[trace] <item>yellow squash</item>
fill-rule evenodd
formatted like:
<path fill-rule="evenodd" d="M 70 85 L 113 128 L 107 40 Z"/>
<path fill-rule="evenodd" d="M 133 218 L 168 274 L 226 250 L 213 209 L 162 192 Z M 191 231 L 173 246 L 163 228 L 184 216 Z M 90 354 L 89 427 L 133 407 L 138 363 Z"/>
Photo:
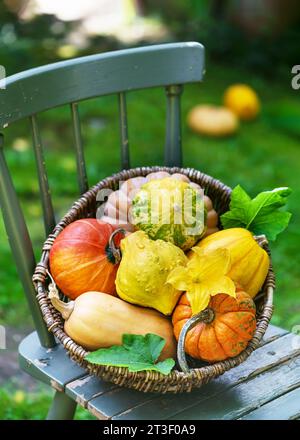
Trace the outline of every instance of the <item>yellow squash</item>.
<path fill-rule="evenodd" d="M 151 240 L 144 231 L 137 231 L 124 238 L 121 243 L 122 259 L 117 273 L 116 286 L 118 295 L 124 300 L 141 306 L 154 308 L 166 315 L 171 314 L 178 300 L 181 293 L 170 284 L 166 283 L 168 275 L 175 267 L 181 266 L 185 266 L 187 262 L 187 258 L 182 250 L 171 243 L 163 240 Z"/>
<path fill-rule="evenodd" d="M 252 235 L 248 230 L 241 228 L 232 228 L 217 232 L 207 237 L 198 243 L 197 247 L 210 251 L 220 248 L 225 248 L 229 250 L 231 261 L 228 275 L 232 280 L 241 285 L 248 294 L 253 298 L 260 290 L 266 278 L 270 263 L 267 252 L 256 242 Z M 191 251 L 190 258 L 193 258 L 193 254 Z"/>
<path fill-rule="evenodd" d="M 120 299 L 104 293 L 98 292 L 87 292 L 82 294 L 73 301 L 66 303 L 62 302 L 58 297 L 57 289 L 50 289 L 49 297 L 54 307 L 60 311 L 65 320 L 64 327 L 65 332 L 77 343 L 88 350 L 94 350 L 122 344 L 122 335 L 126 333 L 144 335 L 148 333 L 152 333 L 160 336 L 165 339 L 166 343 L 160 356 L 160 360 L 176 356 L 176 344 L 174 339 L 172 325 L 169 319 L 154 310 L 138 307 L 127 303 Z"/>
<path fill-rule="evenodd" d="M 167 178 L 152 180 L 142 186 L 140 191 L 136 195 L 132 203 L 131 220 L 138 230 L 145 231 L 150 238 L 154 240 L 160 239 L 172 243 L 185 251 L 189 249 L 203 236 L 206 229 L 206 220 L 207 212 L 203 198 L 203 194 L 191 186 L 188 182 L 176 179 L 168 176 Z"/>

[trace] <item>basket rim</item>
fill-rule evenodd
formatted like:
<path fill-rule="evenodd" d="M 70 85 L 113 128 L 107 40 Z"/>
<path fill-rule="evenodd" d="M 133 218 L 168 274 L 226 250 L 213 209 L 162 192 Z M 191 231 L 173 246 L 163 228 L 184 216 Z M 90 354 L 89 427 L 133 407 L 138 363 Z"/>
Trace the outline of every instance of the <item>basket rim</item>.
<path fill-rule="evenodd" d="M 49 268 L 49 254 L 55 239 L 66 226 L 76 220 L 83 218 L 84 214 L 95 202 L 98 191 L 104 188 L 117 189 L 118 182 L 126 180 L 132 177 L 145 176 L 150 173 L 160 171 L 166 171 L 171 174 L 176 173 L 183 173 L 193 181 L 209 189 L 208 194 L 221 194 L 221 201 L 228 205 L 232 189 L 215 178 L 192 168 L 156 166 L 148 167 L 139 167 L 121 171 L 101 180 L 80 197 L 71 207 L 48 236 L 43 245 L 41 258 L 35 269 L 33 280 L 37 295 L 37 299 L 44 319 L 48 328 L 65 348 L 72 359 L 85 368 L 91 373 L 119 385 L 123 385 L 143 391 L 166 392 L 176 392 L 191 391 L 193 387 L 198 387 L 241 363 L 258 347 L 270 321 L 273 309 L 273 294 L 275 287 L 275 278 L 270 257 L 270 267 L 262 290 L 263 304 L 262 309 L 257 320 L 257 326 L 253 337 L 249 342 L 246 348 L 237 356 L 211 364 L 191 369 L 186 373 L 175 369 L 167 375 L 152 371 L 131 372 L 125 367 L 103 366 L 90 364 L 84 358 L 88 351 L 71 339 L 65 332 L 62 326 L 62 318 L 59 312 L 53 307 L 48 298 L 48 292 L 46 281 L 48 277 L 47 272 Z M 265 249 L 271 258 L 269 247 L 265 245 Z M 218 215 L 222 212 L 222 207 L 218 208 Z"/>

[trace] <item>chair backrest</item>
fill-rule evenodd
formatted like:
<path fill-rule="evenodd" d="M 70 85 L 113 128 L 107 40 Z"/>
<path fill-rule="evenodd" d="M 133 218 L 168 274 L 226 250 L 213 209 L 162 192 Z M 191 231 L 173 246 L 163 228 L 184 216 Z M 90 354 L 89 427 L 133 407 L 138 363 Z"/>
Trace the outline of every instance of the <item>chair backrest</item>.
<path fill-rule="evenodd" d="M 126 99 L 126 93 L 133 90 L 162 86 L 166 88 L 167 104 L 165 155 L 165 164 L 169 166 L 181 166 L 180 96 L 184 84 L 201 81 L 204 73 L 204 49 L 201 44 L 192 42 L 158 45 L 112 52 L 73 59 L 36 68 L 8 77 L 5 81 L 5 89 L 0 90 L 0 127 L 4 129 L 14 122 L 28 117 L 30 119 L 43 214 L 46 235 L 51 232 L 56 223 L 51 198 L 37 114 L 46 110 L 66 104 L 70 105 L 70 110 L 73 129 L 79 189 L 82 195 L 88 188 L 88 182 L 84 156 L 78 107 L 78 102 L 94 97 L 117 93 L 119 102 L 119 112 L 122 168 L 130 168 Z M 55 344 L 53 337 L 47 330 L 40 311 L 31 279 L 35 265 L 35 261 L 31 241 L 5 159 L 3 148 L 3 134 L 0 134 L 0 202 L 6 229 L 16 264 L 42 345 L 49 347 Z"/>

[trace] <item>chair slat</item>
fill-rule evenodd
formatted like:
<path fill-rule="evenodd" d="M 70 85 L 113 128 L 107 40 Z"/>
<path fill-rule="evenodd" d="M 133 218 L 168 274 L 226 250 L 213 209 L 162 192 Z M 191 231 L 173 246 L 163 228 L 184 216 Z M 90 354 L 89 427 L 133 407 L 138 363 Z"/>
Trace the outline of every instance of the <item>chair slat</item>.
<path fill-rule="evenodd" d="M 167 87 L 166 86 L 167 104 L 166 131 L 165 156 L 165 166 L 175 166 L 182 167 L 182 158 L 181 135 L 181 120 L 180 97 L 183 90 L 183 85 L 172 85 Z"/>
<path fill-rule="evenodd" d="M 39 346 L 36 333 L 35 331 L 24 338 L 19 346 L 19 363 L 21 368 L 26 372 L 37 379 L 51 386 L 58 391 L 64 391 L 65 387 L 69 382 L 73 382 L 86 375 L 86 371 L 76 363 L 69 358 L 62 344 L 58 344 L 50 350 Z"/>
<path fill-rule="evenodd" d="M 299 387 L 283 395 L 276 399 L 266 403 L 265 405 L 261 406 L 246 414 L 239 419 L 244 420 L 290 420 L 299 417 L 300 413 L 300 389 Z"/>
<path fill-rule="evenodd" d="M 36 115 L 32 115 L 30 118 L 31 122 L 34 149 L 38 174 L 39 184 L 40 190 L 40 194 L 42 205 L 45 231 L 47 236 L 50 232 L 51 233 L 56 224 L 55 219 L 51 198 L 44 156 L 43 149 Z"/>
<path fill-rule="evenodd" d="M 48 332 L 46 325 L 44 321 L 36 298 L 36 294 L 32 282 L 32 276 L 35 266 L 35 260 L 31 242 L 24 218 L 10 174 L 5 159 L 3 149 L 3 135 L 0 135 L 0 200 L 5 226 L 17 268 L 27 299 L 39 337 L 41 344 L 45 347 L 52 347 L 56 344 L 53 335 Z"/>
<path fill-rule="evenodd" d="M 28 70 L 6 78 L 6 89 L 0 92 L 0 128 L 23 118 L 57 106 L 90 98 L 105 95 L 152 87 L 161 87 L 173 84 L 183 84 L 201 81 L 204 73 L 204 48 L 201 44 L 193 42 L 186 42 L 148 46 L 141 48 L 128 49 L 93 55 L 60 62 Z"/>
<path fill-rule="evenodd" d="M 121 161 L 122 169 L 129 169 L 130 167 L 129 143 L 128 136 L 127 112 L 126 101 L 126 97 L 125 93 L 118 93 L 119 109 L 119 118 L 120 126 L 121 148 Z"/>
<path fill-rule="evenodd" d="M 71 105 L 71 109 L 73 130 L 75 145 L 76 155 L 77 169 L 79 190 L 81 194 L 85 193 L 88 189 L 88 179 L 87 177 L 85 161 L 83 149 L 83 145 L 81 131 L 80 119 L 78 109 L 78 104 L 74 101 Z"/>

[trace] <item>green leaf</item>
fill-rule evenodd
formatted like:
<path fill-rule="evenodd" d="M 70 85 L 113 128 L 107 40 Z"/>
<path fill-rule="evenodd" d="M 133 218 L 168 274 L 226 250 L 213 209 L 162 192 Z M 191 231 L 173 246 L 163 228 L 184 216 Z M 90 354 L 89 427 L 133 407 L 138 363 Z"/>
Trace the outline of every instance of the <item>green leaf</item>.
<path fill-rule="evenodd" d="M 144 336 L 131 334 L 124 334 L 122 338 L 122 345 L 99 349 L 88 354 L 84 359 L 91 363 L 99 365 L 103 365 L 123 367 L 127 367 L 130 372 L 135 372 L 149 370 L 157 371 L 165 375 L 169 374 L 175 364 L 174 360 L 170 358 L 158 363 L 157 361 L 165 344 L 165 340 L 157 335 L 149 333 Z"/>
<path fill-rule="evenodd" d="M 260 193 L 252 200 L 242 187 L 239 185 L 234 188 L 231 195 L 230 210 L 221 216 L 221 223 L 225 229 L 237 227 L 242 227 L 249 230 L 256 235 L 265 234 L 269 241 L 275 240 L 278 234 L 284 230 L 288 226 L 291 216 L 290 212 L 279 211 L 279 209 L 285 205 L 287 201 L 287 197 L 291 194 L 291 189 L 287 187 L 276 188 L 271 191 L 265 191 Z"/>

